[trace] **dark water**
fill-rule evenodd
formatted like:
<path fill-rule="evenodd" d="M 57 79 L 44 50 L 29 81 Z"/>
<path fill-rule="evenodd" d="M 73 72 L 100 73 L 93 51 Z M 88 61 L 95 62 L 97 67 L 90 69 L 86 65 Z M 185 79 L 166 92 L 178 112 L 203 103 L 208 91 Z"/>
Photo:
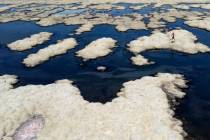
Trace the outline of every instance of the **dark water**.
<path fill-rule="evenodd" d="M 153 65 L 137 67 L 131 64 L 130 58 L 132 55 L 127 49 L 126 44 L 140 36 L 149 35 L 152 31 L 144 30 L 130 30 L 126 32 L 117 32 L 114 27 L 110 25 L 98 25 L 90 32 L 83 33 L 82 35 L 76 35 L 72 36 L 68 34 L 74 33 L 78 26 L 66 26 L 62 24 L 46 27 L 41 27 L 31 22 L 17 21 L 3 24 L 0 24 L 0 75 L 5 74 L 14 74 L 19 76 L 19 82 L 17 86 L 32 84 L 48 84 L 61 79 L 72 79 L 81 91 L 82 96 L 87 100 L 93 102 L 100 102 L 104 103 L 110 101 L 116 97 L 116 93 L 121 89 L 122 83 L 140 78 L 147 75 L 154 75 L 159 72 L 179 73 L 184 74 L 189 83 L 188 82 L 189 88 L 185 90 L 187 94 L 177 107 L 176 113 L 176 117 L 180 119 L 184 122 L 184 128 L 187 132 L 189 134 L 188 139 L 202 140 L 209 140 L 210 136 L 209 132 L 210 128 L 210 54 L 206 53 L 202 54 L 191 55 L 169 51 L 170 50 L 156 50 L 144 52 L 143 55 L 151 60 L 157 63 Z M 34 53 L 40 49 L 54 43 L 57 41 L 69 37 L 73 37 L 77 40 L 79 45 L 74 49 L 70 50 L 67 54 L 55 57 L 48 61 L 34 68 L 27 68 L 21 63 L 24 58 L 31 53 Z M 114 39 L 118 40 L 117 46 L 111 55 L 94 60 L 84 62 L 79 58 L 75 56 L 75 52 L 81 49 L 91 42 L 102 37 L 111 37 Z M 6 44 L 42 31 L 46 31 L 54 33 L 54 34 L 51 40 L 28 51 L 20 52 L 11 51 L 7 48 Z M 210 46 L 210 33 L 207 31 L 191 27 L 184 25 L 182 20 L 178 20 L 177 22 L 168 24 L 167 28 L 174 29 L 172 28 L 180 27 L 190 31 L 197 36 L 199 41 L 209 46 Z M 107 66 L 107 71 L 103 72 L 99 72 L 96 70 L 97 66 Z"/>

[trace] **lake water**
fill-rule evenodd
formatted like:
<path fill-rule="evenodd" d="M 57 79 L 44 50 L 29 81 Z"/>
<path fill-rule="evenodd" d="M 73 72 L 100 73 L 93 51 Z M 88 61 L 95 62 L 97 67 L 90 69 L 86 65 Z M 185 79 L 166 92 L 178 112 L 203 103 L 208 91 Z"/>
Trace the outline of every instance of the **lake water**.
<path fill-rule="evenodd" d="M 119 32 L 111 25 L 99 25 L 94 27 L 92 31 L 84 33 L 80 35 L 68 35 L 74 33 L 78 26 L 67 26 L 62 24 L 46 27 L 41 27 L 32 22 L 15 21 L 13 22 L 0 24 L 0 75 L 7 74 L 13 74 L 19 76 L 19 83 L 15 86 L 21 86 L 31 84 L 48 84 L 61 79 L 68 79 L 73 80 L 75 85 L 81 90 L 81 93 L 85 100 L 92 102 L 100 102 L 105 103 L 110 101 L 116 97 L 116 93 L 121 89 L 124 82 L 137 79 L 147 75 L 154 75 L 160 72 L 178 73 L 183 74 L 188 81 L 189 88 L 185 89 L 186 94 L 185 98 L 179 101 L 180 104 L 176 107 L 176 117 L 180 119 L 184 122 L 184 129 L 189 135 L 186 139 L 205 140 L 210 140 L 210 134 L 209 132 L 210 128 L 210 54 L 208 53 L 190 55 L 167 50 L 155 50 L 143 52 L 143 55 L 156 63 L 155 64 L 141 67 L 132 65 L 130 59 L 132 55 L 127 49 L 126 44 L 140 36 L 150 35 L 151 30 L 129 30 L 126 32 Z M 20 62 L 29 55 L 36 52 L 40 49 L 68 37 L 73 37 L 77 40 L 79 45 L 65 54 L 60 56 L 55 57 L 44 63 L 34 68 L 27 68 Z M 91 42 L 102 37 L 111 37 L 118 41 L 117 46 L 110 55 L 94 60 L 83 62 L 82 59 L 75 56 L 75 52 L 83 48 Z M 11 51 L 7 48 L 7 44 L 12 42 L 43 31 L 45 31 L 54 33 L 51 40 L 30 50 L 22 52 Z M 198 41 L 209 46 L 210 46 L 210 32 L 200 29 L 190 27 L 184 24 L 182 20 L 177 20 L 177 22 L 168 24 L 166 28 L 171 29 L 180 27 L 191 32 L 198 37 Z M 107 66 L 107 71 L 103 72 L 99 72 L 95 69 L 99 66 Z"/>

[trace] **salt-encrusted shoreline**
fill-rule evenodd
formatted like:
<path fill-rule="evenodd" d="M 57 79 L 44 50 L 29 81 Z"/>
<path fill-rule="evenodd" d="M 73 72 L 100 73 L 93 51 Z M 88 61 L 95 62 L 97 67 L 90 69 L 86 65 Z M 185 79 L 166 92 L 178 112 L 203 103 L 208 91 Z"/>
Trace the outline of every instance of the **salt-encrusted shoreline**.
<path fill-rule="evenodd" d="M 199 53 L 210 52 L 210 48 L 207 46 L 203 44 L 195 42 L 197 41 L 197 37 L 190 32 L 185 30 L 180 30 L 176 29 L 178 30 L 173 30 L 167 33 L 157 32 L 155 32 L 149 36 L 145 36 L 135 39 L 137 40 L 132 41 L 128 44 L 129 48 L 130 51 L 134 53 L 140 53 L 147 50 L 158 49 L 168 49 L 185 53 L 192 54 Z"/>
<path fill-rule="evenodd" d="M 119 93 L 117 93 L 118 97 L 111 102 L 105 104 L 97 103 L 90 103 L 82 98 L 79 90 L 71 84 L 73 82 L 66 80 L 62 80 L 52 84 L 46 85 L 30 85 L 21 87 L 14 89 L 5 89 L 1 95 L 0 93 L 0 119 L 1 123 L 0 128 L 0 139 L 4 139 L 11 140 L 15 138 L 15 140 L 23 140 L 19 137 L 13 137 L 14 136 L 29 137 L 33 136 L 40 140 L 59 140 L 57 139 L 73 140 L 84 139 L 84 140 L 115 139 L 128 140 L 132 139 L 157 140 L 184 140 L 184 132 L 181 121 L 180 121 L 173 117 L 174 113 L 169 104 L 168 95 L 175 98 L 181 98 L 186 94 L 179 89 L 186 87 L 186 81 L 184 80 L 182 75 L 176 74 L 159 73 L 157 76 L 146 76 L 137 80 L 124 83 L 123 87 Z M 2 78 L 0 75 L 0 87 L 4 86 L 9 87 L 12 83 L 2 84 Z M 42 117 L 41 120 L 30 119 L 38 115 Z M 44 125 L 41 121 L 45 121 Z M 28 134 L 24 132 L 28 130 Z"/>
<path fill-rule="evenodd" d="M 16 76 L 14 75 L 4 75 L 0 77 L 0 94 L 3 93 L 3 92 L 8 90 L 12 88 L 13 86 L 12 85 L 16 83 L 18 81 Z"/>
<path fill-rule="evenodd" d="M 206 3 L 210 2 L 209 0 L 166 0 L 168 1 L 162 0 L 131 0 L 133 1 L 127 0 L 105 0 L 101 1 L 95 0 L 90 0 L 86 1 L 82 0 L 78 0 L 77 2 L 80 2 L 86 4 L 91 4 L 108 3 L 118 3 L 122 2 L 129 3 L 152 3 L 165 4 L 169 4 L 186 3 Z M 57 4 L 70 3 L 74 3 L 75 1 L 76 0 L 47 0 L 49 1 L 41 0 L 10 0 L 12 1 L 5 0 L 1 0 L 1 3 L 8 4 L 15 4 L 15 3 L 17 4 L 21 2 L 22 3 L 46 3 L 46 2 L 50 4 Z"/>
<path fill-rule="evenodd" d="M 9 44 L 8 45 L 8 46 L 11 50 L 22 51 L 30 49 L 35 46 L 43 43 L 48 40 L 49 40 L 52 35 L 52 33 L 44 32 L 40 32 L 42 33 L 35 34 L 30 36 L 30 37 L 20 40 L 13 42 Z"/>
<path fill-rule="evenodd" d="M 210 30 L 210 23 L 209 25 L 210 21 L 210 18 L 206 18 L 202 19 L 192 20 L 185 21 L 185 25 L 186 24 L 192 27 L 195 27 L 208 30 L 209 32 Z"/>
<path fill-rule="evenodd" d="M 39 50 L 37 53 L 31 54 L 26 58 L 24 59 L 23 63 L 28 67 L 33 67 L 42 63 L 45 61 L 49 60 L 52 57 L 66 53 L 67 51 L 73 48 L 77 45 L 77 41 L 73 38 L 69 38 L 58 42 L 57 44 L 51 45 L 45 48 Z"/>
<path fill-rule="evenodd" d="M 210 48 L 207 46 L 203 44 L 195 42 L 197 41 L 197 37 L 192 34 L 191 32 L 184 30 L 179 29 L 181 30 L 176 29 L 178 30 L 173 30 L 169 32 L 165 33 L 158 31 L 153 32 L 150 36 L 146 36 L 140 37 L 135 40 L 131 41 L 128 45 L 128 50 L 129 50 L 137 56 L 131 57 L 131 58 L 132 63 L 139 66 L 152 64 L 155 62 L 149 62 L 149 60 L 148 59 L 143 57 L 142 55 L 138 54 L 148 50 L 159 49 L 167 49 L 180 52 L 191 54 L 202 53 L 206 52 L 210 52 Z"/>
<path fill-rule="evenodd" d="M 184 131 L 182 127 L 182 122 L 174 118 L 174 112 L 170 106 L 168 96 L 175 98 L 183 98 L 185 94 L 180 88 L 186 88 L 186 82 L 181 74 L 163 74 L 161 73 L 155 76 L 146 76 L 138 80 L 126 82 L 116 98 L 111 102 L 105 104 L 97 103 L 91 103 L 83 99 L 78 88 L 72 85 L 72 82 L 68 80 L 63 80 L 47 85 L 29 85 L 12 89 L 12 84 L 17 82 L 16 76 L 5 75 L 0 77 L 0 139 L 5 140 L 23 140 L 27 139 L 50 140 L 97 140 L 101 139 L 114 140 L 142 140 L 184 140 Z M 174 7 L 180 10 L 173 9 L 168 12 L 162 13 L 155 12 L 147 16 L 150 20 L 148 24 L 143 22 L 144 15 L 133 13 L 121 16 L 113 16 L 103 13 L 93 15 L 87 12 L 83 14 L 70 14 L 67 16 L 59 16 L 56 12 L 59 4 L 65 5 L 66 9 L 72 8 L 64 4 L 74 2 L 76 0 L 24 0 L 10 1 L 2 0 L 1 3 L 35 3 L 56 4 L 54 5 L 46 5 L 44 12 L 37 8 L 31 8 L 33 12 L 22 12 L 21 11 L 0 13 L 0 22 L 6 22 L 18 20 L 33 21 L 42 26 L 48 26 L 63 23 L 70 25 L 81 24 L 82 26 L 76 30 L 76 34 L 80 34 L 84 32 L 89 31 L 96 25 L 101 24 L 109 24 L 114 25 L 117 30 L 123 32 L 132 29 L 137 29 L 159 28 L 163 29 L 167 22 L 175 22 L 177 18 L 187 20 L 185 23 L 193 27 L 209 29 L 207 17 L 210 15 L 199 12 L 183 11 L 179 9 L 187 10 L 190 6 L 182 5 L 177 5 Z M 197 38 L 190 32 L 183 30 L 174 30 L 167 33 L 156 32 L 149 36 L 142 37 L 135 40 L 128 44 L 129 50 L 135 54 L 131 59 L 135 65 L 143 65 L 151 64 L 151 62 L 138 53 L 148 50 L 155 49 L 169 49 L 190 54 L 202 52 L 209 52 L 210 50 L 206 45 L 197 42 Z M 51 57 L 65 53 L 70 49 L 77 45 L 76 39 L 70 38 L 57 43 L 28 56 L 23 63 L 29 67 L 33 67 L 46 61 Z M 182 2 L 192 2 L 191 0 L 170 0 L 166 1 L 160 0 L 105 0 L 101 1 L 95 0 L 90 0 L 86 1 L 82 1 L 81 5 L 71 9 L 76 9 L 89 7 L 95 9 L 102 9 L 109 10 L 113 8 L 120 9 L 126 8 L 122 6 L 113 6 L 111 4 L 121 2 L 137 3 L 142 2 L 150 3 L 157 2 L 155 6 L 161 5 L 166 3 L 175 4 Z M 103 38 L 105 41 L 98 40 L 94 41 L 76 54 L 85 60 L 94 59 L 110 54 L 116 45 L 116 41 L 110 38 Z M 14 43 L 11 49 L 20 51 L 32 48 L 32 47 L 39 43 L 30 44 L 30 37 L 25 40 Z M 103 72 L 106 67 L 100 66 L 96 69 Z M 209 0 L 194 0 L 193 2 L 209 2 Z M 112 3 L 108 4 L 91 5 L 95 3 L 103 3 L 108 2 Z M 132 8 L 140 9 L 141 7 L 137 6 Z M 8 8 L 4 8 L 0 10 L 4 11 Z M 22 46 L 18 44 L 27 44 Z M 208 5 L 204 6 L 208 9 Z"/>
<path fill-rule="evenodd" d="M 76 31 L 76 34 L 80 34 L 84 32 L 91 31 L 91 29 L 95 26 L 93 24 L 89 23 L 81 25 Z"/>
<path fill-rule="evenodd" d="M 14 0 L 13 5 L 7 6 L 1 10 L 7 9 L 6 11 L 0 14 L 0 23 L 2 23 L 19 20 L 28 21 L 33 21 L 42 26 L 49 26 L 58 24 L 63 23 L 67 25 L 82 25 L 78 30 L 77 28 L 76 34 L 80 34 L 86 31 L 90 31 L 95 25 L 105 24 L 114 25 L 117 30 L 123 32 L 127 31 L 131 29 L 137 30 L 144 29 L 149 29 L 164 28 L 168 22 L 175 22 L 177 18 L 195 22 L 194 20 L 202 20 L 195 23 L 202 26 L 194 25 L 198 27 L 205 28 L 203 22 L 209 22 L 207 21 L 202 21 L 206 18 L 209 17 L 209 13 L 205 12 L 188 9 L 190 7 L 199 7 L 209 9 L 210 4 L 203 4 L 204 0 L 200 3 L 196 4 L 196 1 L 193 1 L 194 4 L 183 4 L 183 2 L 189 3 L 183 0 L 177 1 L 171 1 L 173 0 L 165 1 L 158 1 L 154 0 L 150 1 L 144 1 L 136 0 L 127 2 L 130 3 L 134 3 L 138 2 L 146 4 L 142 6 L 129 6 L 134 8 L 136 7 L 138 9 L 142 7 L 150 5 L 152 3 L 156 4 L 152 9 L 151 13 L 145 14 L 138 13 L 133 12 L 126 14 L 116 16 L 109 13 L 106 11 L 118 10 L 122 10 L 126 7 L 121 5 L 116 5 L 116 3 L 120 3 L 121 0 L 110 0 L 110 3 L 106 3 L 106 1 L 97 1 L 93 0 L 89 1 L 81 1 L 81 3 L 78 2 L 79 5 L 72 6 L 72 1 L 63 1 L 59 1 L 53 0 L 45 2 L 45 5 L 41 8 L 28 5 L 28 7 L 24 6 L 24 4 L 39 4 L 43 2 L 42 0 L 33 3 L 32 0 L 30 0 L 21 5 L 19 1 L 18 5 Z M 171 7 L 166 11 L 162 10 L 153 12 L 154 8 L 161 8 L 161 5 L 169 3 Z M 145 16 L 149 18 L 149 23 L 145 23 L 144 20 Z M 18 7 L 17 11 L 10 12 L 9 7 L 15 9 Z M 67 14 L 60 14 L 61 11 L 66 12 L 67 10 Z M 75 10 L 82 11 L 75 14 Z M 29 10 L 26 12 L 21 12 L 24 10 Z M 67 5 L 62 5 L 67 2 Z M 96 12 L 90 12 L 94 10 Z M 104 8 L 106 10 L 103 12 Z"/>
<path fill-rule="evenodd" d="M 104 38 L 106 37 L 102 38 L 96 40 L 92 42 L 83 49 L 77 52 L 77 56 L 80 57 L 84 58 L 82 59 L 85 60 L 96 59 L 96 58 L 105 56 L 111 53 L 113 48 L 116 47 L 116 43 L 117 41 L 111 38 Z"/>

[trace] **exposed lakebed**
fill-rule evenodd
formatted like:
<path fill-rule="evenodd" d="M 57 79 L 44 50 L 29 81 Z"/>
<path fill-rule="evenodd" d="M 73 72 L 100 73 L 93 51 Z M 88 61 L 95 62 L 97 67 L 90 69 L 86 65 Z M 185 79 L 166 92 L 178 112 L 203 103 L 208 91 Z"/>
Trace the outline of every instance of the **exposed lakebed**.
<path fill-rule="evenodd" d="M 90 102 L 97 102 L 106 103 L 117 97 L 116 93 L 122 88 L 122 84 L 128 81 L 135 80 L 148 75 L 154 75 L 160 72 L 169 73 L 176 73 L 183 74 L 189 82 L 188 84 L 189 88 L 185 89 L 186 97 L 180 101 L 175 111 L 175 117 L 181 120 L 184 124 L 184 129 L 188 134 L 187 138 L 191 139 L 208 140 L 210 136 L 208 132 L 210 128 L 210 72 L 210 54 L 208 53 L 188 54 L 180 53 L 169 50 L 154 50 L 143 52 L 142 55 L 155 62 L 155 64 L 143 66 L 137 66 L 133 65 L 130 58 L 134 55 L 126 49 L 128 49 L 127 43 L 141 36 L 149 36 L 153 30 L 129 30 L 125 32 L 118 32 L 113 25 L 104 24 L 95 26 L 90 32 L 85 32 L 79 35 L 74 34 L 79 25 L 71 25 L 57 24 L 52 26 L 42 27 L 33 22 L 15 21 L 14 22 L 4 23 L 0 23 L 0 75 L 8 74 L 17 75 L 19 80 L 19 82 L 14 86 L 20 86 L 32 84 L 49 84 L 57 80 L 64 79 L 69 79 L 73 81 L 75 85 L 79 88 L 84 99 Z M 78 41 L 78 45 L 73 49 L 62 55 L 53 58 L 48 61 L 33 68 L 27 68 L 22 64 L 22 60 L 32 53 L 36 52 L 40 49 L 64 39 L 69 37 L 73 37 Z M 102 37 L 110 37 L 117 40 L 117 46 L 110 55 L 85 62 L 80 58 L 76 56 L 76 52 L 82 49 L 91 42 Z M 7 46 L 7 44 L 40 32 L 50 32 L 54 34 L 51 39 L 43 44 L 39 45 L 35 48 L 21 52 L 11 51 Z M 180 27 L 193 33 L 198 39 L 198 41 L 210 47 L 209 37 L 210 39 L 210 33 L 205 30 L 191 27 L 185 24 L 183 20 L 179 19 L 173 23 L 167 23 L 166 28 L 170 30 Z M 105 66 L 107 69 L 103 72 L 96 70 L 100 66 Z M 120 14 L 114 12 L 114 14 Z"/>
<path fill-rule="evenodd" d="M 19 21 L 15 22 L 0 24 L 0 28 L 1 32 L 0 36 L 1 40 L 0 55 L 0 74 L 11 74 L 18 75 L 19 81 L 18 86 L 33 84 L 48 84 L 60 79 L 71 79 L 79 88 L 83 97 L 90 102 L 100 102 L 104 103 L 111 100 L 116 97 L 116 94 L 120 89 L 123 83 L 127 81 L 134 80 L 147 75 L 153 75 L 159 72 L 179 73 L 184 75 L 189 82 L 189 87 L 186 91 L 187 95 L 185 99 L 181 102 L 176 111 L 176 115 L 183 120 L 185 129 L 189 135 L 189 137 L 204 139 L 210 137 L 208 132 L 210 124 L 210 103 L 209 105 L 210 97 L 210 85 L 209 87 L 210 79 L 210 54 L 199 54 L 191 55 L 165 50 L 156 50 L 145 52 L 142 54 L 151 60 L 156 61 L 156 64 L 140 67 L 132 65 L 132 64 L 129 58 L 133 55 L 127 50 L 126 44 L 130 41 L 140 36 L 150 35 L 150 31 L 142 30 L 130 30 L 124 33 L 118 32 L 111 25 L 101 25 L 97 26 L 90 32 L 84 33 L 81 35 L 72 36 L 79 40 L 79 45 L 74 49 L 64 55 L 58 56 L 34 68 L 26 68 L 22 63 L 22 59 L 30 53 L 34 52 L 38 49 L 42 48 L 53 42 L 67 37 L 69 33 L 74 32 L 77 26 L 66 26 L 61 24 L 48 27 L 41 27 L 31 22 L 26 22 Z M 101 37 L 111 37 L 118 40 L 117 46 L 119 46 L 113 53 L 107 56 L 86 62 L 75 56 L 75 52 L 94 40 Z M 55 34 L 50 41 L 31 50 L 20 52 L 16 52 L 9 50 L 5 45 L 9 43 L 22 38 L 27 37 L 34 33 L 40 32 L 41 31 L 49 31 Z M 210 46 L 208 39 L 210 35 L 207 31 L 195 28 L 192 28 L 182 24 L 181 20 L 168 25 L 169 28 L 181 27 L 190 31 L 197 36 L 199 41 Z M 107 71 L 103 72 L 96 71 L 96 67 L 101 65 L 107 67 Z"/>

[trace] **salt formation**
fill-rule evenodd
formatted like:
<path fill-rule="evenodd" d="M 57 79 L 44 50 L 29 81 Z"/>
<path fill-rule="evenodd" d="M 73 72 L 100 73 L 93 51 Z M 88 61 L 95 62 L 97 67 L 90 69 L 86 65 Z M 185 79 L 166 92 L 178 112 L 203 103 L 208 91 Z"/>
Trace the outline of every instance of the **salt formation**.
<path fill-rule="evenodd" d="M 108 24 L 115 25 L 117 30 L 122 32 L 126 31 L 130 29 L 136 29 L 134 30 L 141 29 L 146 29 L 146 27 L 143 21 L 143 16 L 139 15 L 141 14 L 133 13 L 128 15 L 120 16 L 114 16 L 104 13 L 98 13 L 94 14 L 86 12 L 87 13 L 82 14 L 65 17 L 53 16 L 54 15 L 44 18 L 40 19 L 40 21 L 36 23 L 42 26 L 48 26 L 60 23 L 64 23 L 67 25 L 76 25 L 81 24 L 82 26 L 78 29 L 77 30 L 77 34 L 79 34 L 85 31 L 90 31 L 93 27 L 95 25 L 104 24 Z"/>
<path fill-rule="evenodd" d="M 154 64 L 154 62 L 151 62 L 147 59 L 141 55 L 137 55 L 133 57 L 131 57 L 131 59 L 133 64 L 140 66 L 145 65 Z"/>
<path fill-rule="evenodd" d="M 82 57 L 84 60 L 95 59 L 99 57 L 102 57 L 107 55 L 111 53 L 113 48 L 116 47 L 116 40 L 115 40 L 111 38 L 104 38 L 106 37 L 102 38 L 96 40 L 92 42 L 83 49 L 77 52 L 77 56 L 80 57 Z"/>
<path fill-rule="evenodd" d="M 12 50 L 23 51 L 29 49 L 30 49 L 35 46 L 41 44 L 50 39 L 50 38 L 52 34 L 53 33 L 44 32 L 40 32 L 42 33 L 35 34 L 28 38 L 24 38 L 26 39 L 16 41 L 10 44 L 8 44 L 8 47 Z"/>
<path fill-rule="evenodd" d="M 154 12 L 152 8 L 150 13 L 146 14 L 142 14 L 133 12 L 117 16 L 113 14 L 108 13 L 109 10 L 114 9 L 123 9 L 126 7 L 116 5 L 114 1 L 108 3 L 102 2 L 102 5 L 99 1 L 95 4 L 92 4 L 92 0 L 87 3 L 83 1 L 80 4 L 78 0 L 77 6 L 65 5 L 59 5 L 57 1 L 56 4 L 45 5 L 41 8 L 28 5 L 25 6 L 20 4 L 18 7 L 17 11 L 9 12 L 4 12 L 0 14 L 0 22 L 8 22 L 18 20 L 29 21 L 33 21 L 42 26 L 49 26 L 61 23 L 68 25 L 83 25 L 77 30 L 76 34 L 81 34 L 82 32 L 89 31 L 96 25 L 105 24 L 114 25 L 118 31 L 124 32 L 130 29 L 139 30 L 139 29 L 158 28 L 162 28 L 166 26 L 166 22 L 172 22 L 176 21 L 176 18 L 179 18 L 187 20 L 202 19 L 203 16 L 209 16 L 204 12 L 193 11 L 185 10 L 179 10 L 174 8 L 177 6 L 179 8 L 184 6 L 186 10 L 186 4 L 176 5 L 174 7 L 171 4 L 171 8 L 166 11 L 161 10 Z M 131 5 L 130 8 L 138 8 L 146 6 L 152 3 L 147 1 L 145 5 Z M 172 3 L 168 1 L 162 1 L 161 2 L 157 1 L 155 8 L 160 8 L 163 3 Z M 148 18 L 150 22 L 145 26 L 144 19 L 147 15 L 152 17 Z M 208 4 L 200 4 L 199 3 L 200 7 L 207 5 Z M 130 1 L 130 3 L 135 3 L 135 1 Z M 66 15 L 61 13 L 66 11 Z M 27 9 L 27 12 L 21 12 Z M 100 8 L 105 8 L 105 11 Z M 76 12 L 75 14 L 75 10 L 80 12 Z M 99 8 L 100 10 L 95 10 Z M 67 2 L 71 3 L 70 1 Z"/>
<path fill-rule="evenodd" d="M 202 3 L 201 8 L 210 10 L 210 4 L 203 4 Z"/>
<path fill-rule="evenodd" d="M 150 21 L 147 25 L 148 28 L 153 28 L 154 29 L 158 28 L 165 27 L 166 23 L 162 21 L 159 20 L 161 19 L 158 19 L 155 17 L 151 18 L 150 17 Z"/>
<path fill-rule="evenodd" d="M 7 5 L 6 3 L 6 5 L 2 7 L 0 5 L 0 12 L 3 12 L 7 10 L 16 6 L 17 5 Z"/>
<path fill-rule="evenodd" d="M 79 90 L 71 84 L 71 81 L 66 80 L 62 80 L 52 84 L 46 85 L 30 85 L 4 91 L 0 96 L 0 119 L 1 123 L 0 128 L 0 139 L 5 140 L 11 140 L 20 134 L 27 138 L 34 136 L 39 140 L 76 140 L 81 139 L 86 140 L 115 139 L 128 140 L 133 139 L 138 140 L 142 139 L 147 140 L 184 140 L 182 123 L 173 117 L 174 113 L 170 108 L 168 96 L 181 98 L 186 94 L 178 89 L 187 87 L 182 75 L 176 74 L 159 73 L 157 76 L 146 76 L 137 80 L 128 82 L 123 84 L 123 87 L 114 100 L 105 104 L 97 103 L 90 103 L 84 100 L 80 94 Z M 36 115 L 42 116 L 41 120 L 33 120 Z M 7 86 L 12 86 L 9 82 Z M 44 119 L 44 124 L 40 122 Z M 31 122 L 26 126 L 26 122 Z M 23 130 L 28 131 L 25 134 Z M 21 139 L 14 139 L 17 140 L 23 140 Z"/>
<path fill-rule="evenodd" d="M 103 17 L 104 15 L 108 16 L 105 13 L 112 9 L 112 10 L 117 9 L 125 9 L 125 7 L 115 4 L 117 3 L 129 1 L 127 2 L 132 3 L 138 3 L 138 4 L 129 6 L 131 8 L 138 9 L 144 6 L 154 3 L 156 7 L 160 7 L 164 4 L 176 4 L 175 7 L 178 6 L 178 8 L 186 9 L 186 4 L 182 4 L 191 2 L 187 0 L 169 0 L 165 1 L 161 0 L 150 0 L 152 1 L 141 0 L 140 3 L 146 2 L 148 4 L 144 5 L 139 5 L 139 0 L 131 0 L 133 1 L 125 0 L 108 0 L 98 1 L 94 0 L 82 1 L 80 0 L 75 3 L 78 5 L 72 6 L 72 4 L 76 2 L 72 0 L 62 0 L 58 1 L 56 0 L 44 1 L 45 4 L 40 7 L 34 4 L 43 3 L 43 0 L 36 0 L 38 1 L 30 0 L 27 1 L 23 0 L 19 0 L 10 2 L 3 0 L 1 0 L 1 4 L 7 4 L 12 3 L 11 7 L 14 11 L 10 12 L 10 8 L 0 8 L 0 11 L 5 11 L 0 14 L 0 22 L 7 22 L 19 20 L 28 21 L 34 21 L 38 24 L 42 26 L 48 26 L 57 24 L 62 23 L 69 23 L 73 22 L 72 24 L 79 24 L 83 25 L 87 23 L 90 23 L 94 25 L 103 24 L 111 24 L 116 26 L 119 31 L 125 31 L 129 29 L 144 29 L 145 27 L 143 19 L 139 19 L 133 18 L 133 11 L 127 15 L 127 14 L 115 17 L 117 16 L 110 15 L 109 20 L 107 17 Z M 210 7 L 209 4 L 204 4 L 206 0 L 193 0 L 193 3 L 197 3 L 200 2 L 200 7 L 208 9 Z M 175 9 L 171 9 L 168 11 L 164 11 L 165 15 L 170 19 L 176 18 L 173 15 Z M 178 14 L 176 16 L 182 15 L 187 12 L 187 10 L 178 10 Z M 74 10 L 82 10 L 83 12 L 74 13 Z M 66 10 L 71 12 L 65 14 L 60 14 L 63 12 L 65 13 Z M 120 17 L 122 21 L 114 22 Z M 155 26 L 155 23 L 151 23 L 149 27 Z M 189 11 L 189 9 L 187 14 L 194 13 L 194 11 Z M 159 14 L 162 14 L 162 11 L 158 11 Z M 177 4 L 182 3 L 181 6 Z M 161 25 L 158 21 L 157 24 Z M 105 3 L 109 1 L 111 3 Z M 28 12 L 22 12 L 26 10 Z M 5 7 L 10 7 L 9 5 Z M 94 13 L 91 11 L 96 11 Z M 131 16 L 132 18 L 127 18 Z M 166 13 L 169 13 L 168 16 Z M 164 16 L 161 17 L 164 19 Z M 33 7 L 32 2 L 34 5 Z M 184 17 L 186 16 L 181 16 Z"/>
<path fill-rule="evenodd" d="M 12 88 L 12 84 L 15 84 L 17 81 L 16 76 L 12 75 L 3 75 L 5 76 L 0 76 L 0 94 L 4 91 L 6 91 Z"/>
<path fill-rule="evenodd" d="M 148 36 L 144 36 L 136 39 L 137 40 L 132 41 L 128 44 L 129 48 L 130 51 L 134 53 L 139 53 L 147 50 L 156 49 L 168 49 L 177 51 L 185 53 L 193 54 L 201 52 L 210 52 L 210 48 L 207 48 L 209 47 L 205 45 L 200 43 L 196 43 L 197 39 L 193 34 L 188 31 L 184 30 L 180 30 L 176 29 L 178 30 L 174 30 L 167 33 L 158 32 L 154 32 L 152 35 Z"/>
<path fill-rule="evenodd" d="M 69 39 L 65 39 L 57 43 L 58 44 L 51 45 L 43 49 L 40 49 L 37 53 L 33 54 L 31 54 L 26 58 L 24 59 L 23 63 L 28 67 L 33 67 L 44 62 L 45 61 L 49 60 L 51 57 L 63 54 L 67 52 L 69 50 L 75 47 L 77 44 L 76 40 L 73 38 L 67 38 Z"/>
<path fill-rule="evenodd" d="M 86 5 L 95 4 L 93 5 L 100 4 L 105 4 L 109 3 L 113 4 L 120 3 L 132 3 L 136 4 L 143 3 L 158 3 L 160 5 L 166 4 L 170 4 L 189 3 L 189 4 L 194 3 L 209 3 L 209 0 L 166 0 L 168 1 L 162 0 L 130 0 L 105 0 L 101 1 L 95 0 L 90 0 L 86 1 L 82 0 L 78 0 L 77 2 L 83 4 L 81 5 Z M 17 0 L 15 1 L 1 0 L 1 3 L 4 4 L 19 4 L 21 2 L 25 4 L 36 3 L 54 4 L 66 4 L 75 3 L 75 0 L 48 0 L 47 2 L 44 0 Z"/>
<path fill-rule="evenodd" d="M 195 11 L 184 10 L 170 9 L 169 11 L 165 12 L 166 11 L 162 12 L 155 12 L 151 13 L 148 15 L 149 17 L 150 22 L 149 23 L 147 26 L 149 28 L 160 28 L 165 26 L 166 24 L 166 22 L 175 22 L 178 17 L 178 19 L 191 20 L 196 20 L 201 19 L 206 16 L 204 13 Z"/>
<path fill-rule="evenodd" d="M 174 5 L 172 6 L 178 9 L 189 10 L 191 8 L 187 5 Z"/>
<path fill-rule="evenodd" d="M 191 5 L 190 6 L 190 7 L 199 8 L 207 9 L 210 10 L 210 4 L 193 4 Z"/>
<path fill-rule="evenodd" d="M 124 32 L 130 29 L 138 30 L 141 29 L 146 29 L 146 26 L 144 22 L 143 21 L 143 16 L 139 14 L 135 13 L 131 13 L 133 14 L 130 14 L 130 16 L 117 16 L 113 18 L 114 20 L 115 21 L 108 23 L 114 25 L 115 25 L 117 30 L 121 32 Z"/>
<path fill-rule="evenodd" d="M 150 4 L 144 4 L 142 5 L 133 5 L 129 7 L 130 9 L 139 10 L 149 5 Z"/>
<path fill-rule="evenodd" d="M 63 17 L 61 16 L 49 16 L 45 18 L 41 18 L 41 20 L 36 23 L 40 25 L 43 26 L 49 26 L 61 23 L 63 23 Z"/>
<path fill-rule="evenodd" d="M 102 4 L 91 5 L 88 7 L 92 9 L 103 10 L 109 10 L 114 9 L 121 10 L 126 9 L 124 8 L 126 7 L 117 5 L 109 4 L 104 4 L 106 3 Z"/>
<path fill-rule="evenodd" d="M 91 31 L 91 29 L 95 26 L 93 24 L 89 23 L 85 24 L 84 23 L 81 27 L 76 30 L 76 34 L 80 34 L 84 32 Z"/>
<path fill-rule="evenodd" d="M 210 21 L 210 18 L 206 18 L 202 19 L 194 20 L 185 21 L 185 25 L 186 24 L 190 26 L 199 28 L 208 30 L 209 32 L 210 30 L 210 23 L 209 25 Z"/>

